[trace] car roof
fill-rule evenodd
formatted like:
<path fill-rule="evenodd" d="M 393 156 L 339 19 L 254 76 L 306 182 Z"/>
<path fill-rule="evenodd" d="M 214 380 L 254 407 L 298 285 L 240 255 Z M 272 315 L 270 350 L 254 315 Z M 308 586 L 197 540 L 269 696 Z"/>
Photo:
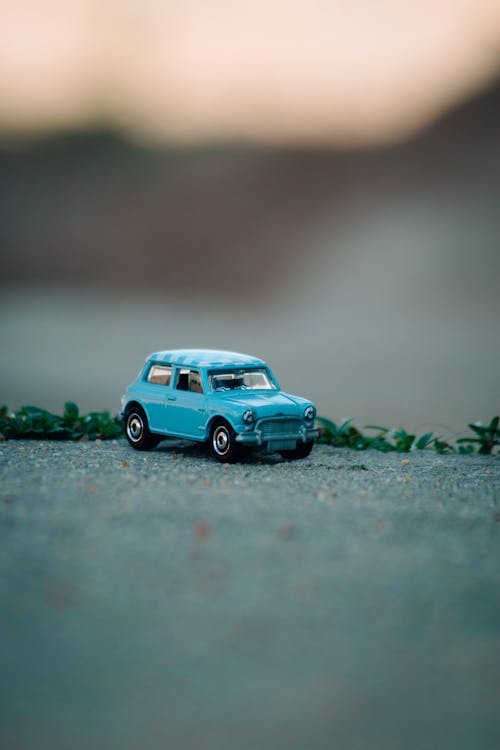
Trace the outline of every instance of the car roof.
<path fill-rule="evenodd" d="M 211 368 L 218 367 L 222 368 L 226 367 L 245 366 L 261 366 L 266 364 L 264 361 L 256 357 L 240 353 L 227 351 L 204 349 L 180 349 L 176 350 L 170 350 L 160 351 L 153 353 L 148 357 L 148 361 L 162 362 L 187 366 Z"/>

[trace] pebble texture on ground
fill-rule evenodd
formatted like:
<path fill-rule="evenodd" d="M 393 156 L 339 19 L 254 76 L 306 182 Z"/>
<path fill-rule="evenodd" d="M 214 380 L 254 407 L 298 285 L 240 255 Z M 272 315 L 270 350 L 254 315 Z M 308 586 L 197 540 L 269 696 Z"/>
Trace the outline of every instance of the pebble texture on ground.
<path fill-rule="evenodd" d="M 306 460 L 285 463 L 279 456 L 253 457 L 233 466 L 217 464 L 200 446 L 165 441 L 153 453 L 136 453 L 123 441 L 88 443 L 11 441 L 0 444 L 0 746 L 8 750 L 200 750 L 365 750 L 498 750 L 500 725 L 499 696 L 500 456 L 439 456 L 433 453 L 387 454 L 316 447 Z"/>

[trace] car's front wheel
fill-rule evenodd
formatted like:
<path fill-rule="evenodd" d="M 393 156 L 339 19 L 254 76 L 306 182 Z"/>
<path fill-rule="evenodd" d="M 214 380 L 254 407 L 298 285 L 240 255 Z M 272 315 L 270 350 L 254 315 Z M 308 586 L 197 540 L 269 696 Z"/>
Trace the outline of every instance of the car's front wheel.
<path fill-rule="evenodd" d="M 210 444 L 211 451 L 214 458 L 221 462 L 230 463 L 236 461 L 240 454 L 240 447 L 236 441 L 236 434 L 231 426 L 226 421 L 220 421 L 215 423 L 211 431 Z"/>
<path fill-rule="evenodd" d="M 281 451 L 282 457 L 287 460 L 294 460 L 306 458 L 310 454 L 314 444 L 314 440 L 305 442 L 298 443 L 295 449 Z"/>
<path fill-rule="evenodd" d="M 155 435 L 150 432 L 146 415 L 144 411 L 141 407 L 137 406 L 131 408 L 126 415 L 125 425 L 126 436 L 130 445 L 137 450 L 150 450 L 157 446 L 161 439 L 160 437 Z"/>

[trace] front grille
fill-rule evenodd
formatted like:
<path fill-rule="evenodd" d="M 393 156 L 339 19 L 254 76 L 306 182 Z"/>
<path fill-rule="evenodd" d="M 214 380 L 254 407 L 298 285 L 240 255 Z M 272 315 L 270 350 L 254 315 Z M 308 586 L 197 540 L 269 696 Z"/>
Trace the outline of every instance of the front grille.
<path fill-rule="evenodd" d="M 261 421 L 258 426 L 264 439 L 276 436 L 288 435 L 292 434 L 293 435 L 298 434 L 301 426 L 301 420 L 292 418 L 287 419 L 266 419 Z"/>

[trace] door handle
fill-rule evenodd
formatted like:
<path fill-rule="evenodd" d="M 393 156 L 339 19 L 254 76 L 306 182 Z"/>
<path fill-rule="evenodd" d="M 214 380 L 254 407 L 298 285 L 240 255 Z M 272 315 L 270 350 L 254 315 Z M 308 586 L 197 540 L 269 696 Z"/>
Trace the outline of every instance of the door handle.
<path fill-rule="evenodd" d="M 201 413 L 205 413 L 206 409 L 204 408 L 198 408 L 197 411 Z"/>
<path fill-rule="evenodd" d="M 171 396 L 167 397 L 167 400 L 170 401 L 176 401 L 177 399 L 178 398 L 174 396 Z"/>

